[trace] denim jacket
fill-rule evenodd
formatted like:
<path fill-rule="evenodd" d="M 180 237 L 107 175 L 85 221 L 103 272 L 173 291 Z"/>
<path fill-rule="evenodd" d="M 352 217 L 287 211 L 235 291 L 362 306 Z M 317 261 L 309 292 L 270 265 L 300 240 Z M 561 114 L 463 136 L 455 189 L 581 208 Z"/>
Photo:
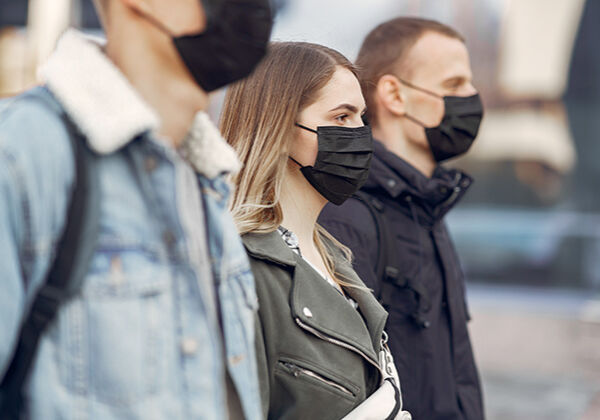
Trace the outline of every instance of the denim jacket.
<path fill-rule="evenodd" d="M 29 414 L 33 419 L 227 419 L 225 372 L 229 373 L 247 419 L 261 419 L 255 356 L 253 321 L 258 302 L 246 254 L 227 209 L 228 189 L 222 175 L 237 169 L 239 161 L 204 113 L 199 113 L 181 151 L 177 151 L 156 137 L 158 118 L 101 51 L 99 47 L 74 31 L 67 32 L 42 72 L 44 84 L 0 106 L 0 376 L 5 372 L 15 346 L 20 323 L 37 287 L 42 283 L 55 253 L 55 245 L 65 225 L 65 215 L 74 176 L 71 148 L 60 114 L 64 110 L 84 134 L 90 147 L 97 154 L 101 199 L 98 243 L 80 294 L 62 305 L 55 321 L 42 338 L 25 392 Z"/>

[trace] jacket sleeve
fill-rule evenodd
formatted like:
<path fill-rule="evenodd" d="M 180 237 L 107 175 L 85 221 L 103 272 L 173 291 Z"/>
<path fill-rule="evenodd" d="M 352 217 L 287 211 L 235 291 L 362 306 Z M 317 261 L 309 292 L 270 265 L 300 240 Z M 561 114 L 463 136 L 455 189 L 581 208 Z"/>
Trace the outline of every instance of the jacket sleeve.
<path fill-rule="evenodd" d="M 64 226 L 68 196 L 74 177 L 74 167 L 68 134 L 60 117 L 40 101 L 15 98 L 10 105 L 0 107 L 0 377 L 4 375 L 12 356 L 25 309 L 33 294 L 44 279 L 53 254 L 53 245 Z"/>
<path fill-rule="evenodd" d="M 263 418 L 267 418 L 269 409 L 270 399 L 270 390 L 269 379 L 270 375 L 263 333 L 262 325 L 258 311 L 255 311 L 255 343 L 257 363 L 258 374 L 261 404 L 263 414 Z"/>
<path fill-rule="evenodd" d="M 321 214 L 318 221 L 322 226 L 340 242 L 352 250 L 352 264 L 355 271 L 367 287 L 371 288 L 377 297 L 380 289 L 380 282 L 376 274 L 376 269 L 379 247 L 375 220 L 366 206 L 356 199 L 349 199 L 342 206 L 327 205 Z"/>
<path fill-rule="evenodd" d="M 24 220 L 24 213 L 20 205 L 23 201 L 20 196 L 16 176 L 16 167 L 12 158 L 2 147 L 0 142 L 0 376 L 4 375 L 6 368 L 15 346 L 16 337 L 20 324 L 22 309 L 24 305 L 24 284 L 20 259 L 22 251 Z"/>

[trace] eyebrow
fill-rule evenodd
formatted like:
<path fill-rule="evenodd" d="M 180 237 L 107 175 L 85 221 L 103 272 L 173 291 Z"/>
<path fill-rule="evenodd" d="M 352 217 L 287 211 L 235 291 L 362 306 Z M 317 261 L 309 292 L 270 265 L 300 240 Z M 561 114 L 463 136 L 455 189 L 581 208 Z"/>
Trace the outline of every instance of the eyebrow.
<path fill-rule="evenodd" d="M 354 113 L 358 113 L 359 111 L 357 107 L 353 105 L 347 103 L 343 103 L 330 110 L 329 112 L 335 111 L 343 109 L 347 109 L 349 111 Z M 365 107 L 362 112 L 364 112 L 366 111 L 366 107 Z"/>

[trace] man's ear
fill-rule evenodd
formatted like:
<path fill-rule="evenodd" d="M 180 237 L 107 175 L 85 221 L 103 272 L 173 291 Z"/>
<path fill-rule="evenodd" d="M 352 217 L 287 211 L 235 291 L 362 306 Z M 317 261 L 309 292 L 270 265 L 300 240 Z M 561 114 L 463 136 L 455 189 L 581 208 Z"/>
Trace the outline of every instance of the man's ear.
<path fill-rule="evenodd" d="M 405 115 L 405 99 L 401 83 L 395 75 L 385 74 L 379 78 L 376 87 L 377 102 L 386 110 L 390 113 L 396 116 L 401 116 Z"/>

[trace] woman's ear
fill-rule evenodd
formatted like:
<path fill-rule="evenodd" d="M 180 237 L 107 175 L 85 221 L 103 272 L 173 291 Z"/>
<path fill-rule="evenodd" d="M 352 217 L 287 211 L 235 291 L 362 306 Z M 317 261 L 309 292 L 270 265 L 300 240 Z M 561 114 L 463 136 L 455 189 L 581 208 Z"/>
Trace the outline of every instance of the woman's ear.
<path fill-rule="evenodd" d="M 381 76 L 377 83 L 376 92 L 377 101 L 386 111 L 395 116 L 401 116 L 405 115 L 405 99 L 401 83 L 396 76 L 388 74 Z"/>

